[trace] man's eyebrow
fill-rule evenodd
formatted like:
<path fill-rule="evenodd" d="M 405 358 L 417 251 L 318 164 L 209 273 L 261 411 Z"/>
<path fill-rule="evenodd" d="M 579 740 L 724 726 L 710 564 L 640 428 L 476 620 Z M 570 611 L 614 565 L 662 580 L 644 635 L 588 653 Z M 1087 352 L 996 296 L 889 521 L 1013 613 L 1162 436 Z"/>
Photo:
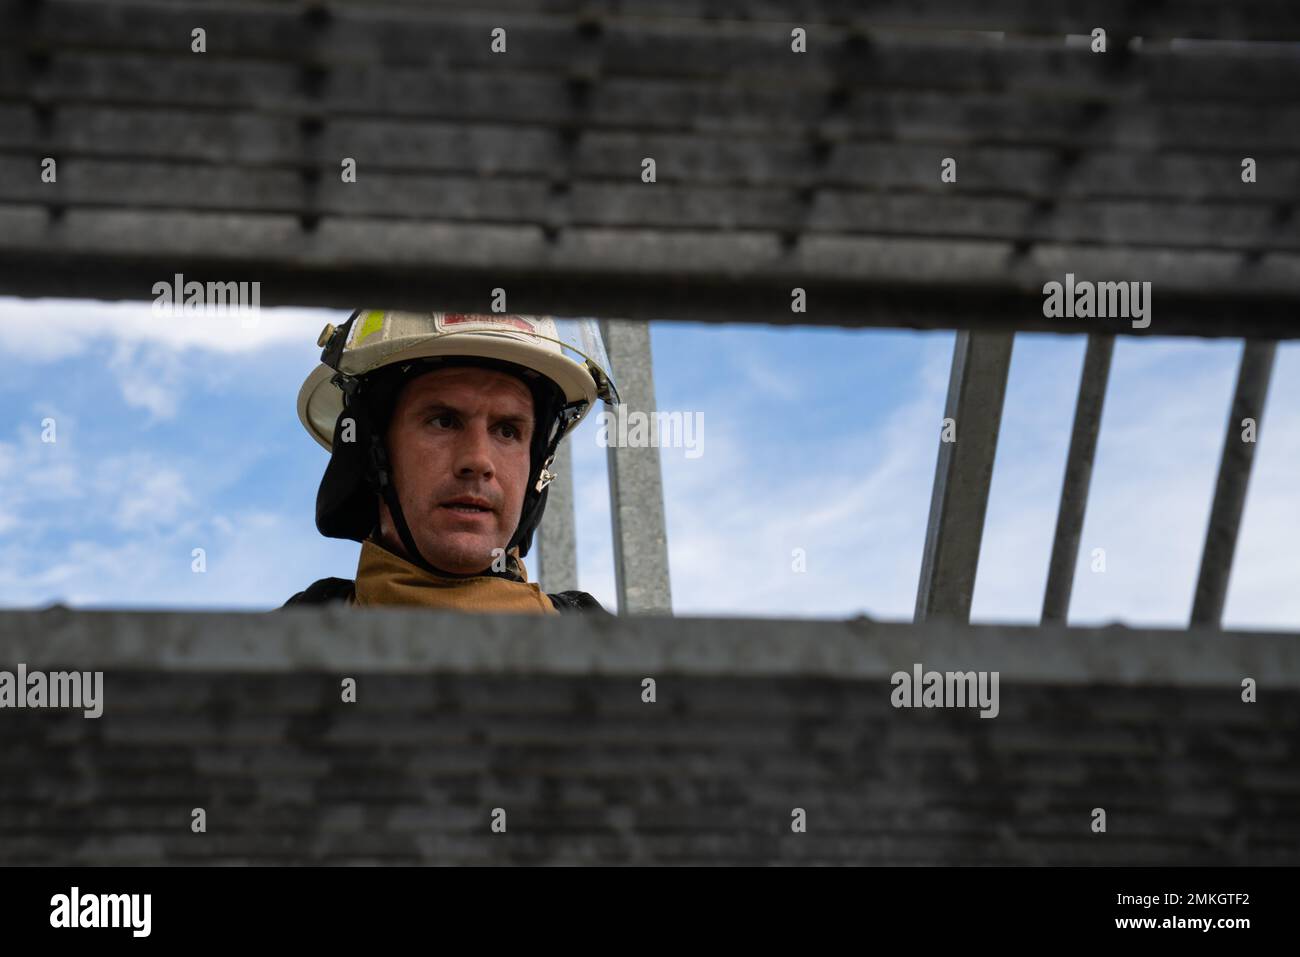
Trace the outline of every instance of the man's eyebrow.
<path fill-rule="evenodd" d="M 524 431 L 533 424 L 530 416 L 519 414 L 510 413 L 496 417 L 497 421 L 506 423 L 515 426 L 517 430 Z"/>
<path fill-rule="evenodd" d="M 461 409 L 444 399 L 431 399 L 416 405 L 415 413 L 422 417 L 436 411 L 445 411 L 459 415 L 463 414 Z M 522 432 L 526 426 L 531 427 L 532 423 L 531 416 L 524 414 L 508 413 L 504 415 L 496 416 L 495 421 L 513 425 Z"/>
<path fill-rule="evenodd" d="M 454 412 L 459 414 L 461 410 L 443 399 L 430 399 L 417 404 L 414 408 L 414 412 L 419 415 L 423 415 L 436 410 Z"/>

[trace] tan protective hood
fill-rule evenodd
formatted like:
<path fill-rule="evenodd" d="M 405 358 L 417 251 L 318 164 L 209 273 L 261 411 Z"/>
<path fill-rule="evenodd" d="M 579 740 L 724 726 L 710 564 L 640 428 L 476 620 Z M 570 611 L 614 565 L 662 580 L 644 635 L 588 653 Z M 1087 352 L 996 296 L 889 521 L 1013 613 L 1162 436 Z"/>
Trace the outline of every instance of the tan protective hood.
<path fill-rule="evenodd" d="M 447 610 L 487 613 L 559 614 L 538 584 L 526 581 L 527 572 L 515 549 L 512 557 L 524 581 L 512 581 L 506 578 L 488 575 L 459 578 L 437 576 L 414 565 L 375 542 L 366 540 L 362 544 L 355 584 L 354 604 L 361 606 L 416 606 Z"/>

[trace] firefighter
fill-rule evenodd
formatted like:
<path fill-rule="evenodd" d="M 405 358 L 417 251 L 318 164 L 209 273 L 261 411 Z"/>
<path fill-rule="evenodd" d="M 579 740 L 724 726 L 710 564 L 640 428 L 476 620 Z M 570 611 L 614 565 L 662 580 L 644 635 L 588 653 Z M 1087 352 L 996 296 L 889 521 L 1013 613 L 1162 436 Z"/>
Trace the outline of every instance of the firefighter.
<path fill-rule="evenodd" d="M 546 593 L 528 578 L 523 561 L 544 511 L 556 448 L 600 399 L 615 408 L 620 402 L 596 322 L 498 314 L 409 313 L 357 310 L 341 327 L 327 326 L 321 335 L 322 361 L 299 390 L 298 415 L 306 429 L 331 455 L 317 497 L 316 524 L 322 535 L 361 542 L 356 579 L 323 578 L 288 600 L 284 607 L 337 602 L 358 606 L 402 605 L 470 611 L 547 614 L 605 610 L 585 591 Z"/>

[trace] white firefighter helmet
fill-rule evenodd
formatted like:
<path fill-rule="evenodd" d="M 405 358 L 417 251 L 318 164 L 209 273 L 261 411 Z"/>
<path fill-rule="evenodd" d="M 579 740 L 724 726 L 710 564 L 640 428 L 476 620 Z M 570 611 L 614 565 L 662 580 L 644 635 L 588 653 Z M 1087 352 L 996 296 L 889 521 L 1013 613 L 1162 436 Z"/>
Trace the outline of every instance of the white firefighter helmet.
<path fill-rule="evenodd" d="M 336 363 L 338 371 L 359 378 L 384 367 L 416 359 L 450 356 L 469 356 L 506 361 L 536 371 L 558 385 L 569 404 L 583 403 L 580 412 L 565 429 L 570 432 L 600 399 L 618 405 L 618 396 L 597 323 L 590 319 L 570 320 L 507 314 L 416 313 L 375 310 L 356 312 Z M 300 421 L 317 442 L 330 451 L 335 425 L 344 404 L 342 389 L 335 382 L 336 370 L 323 362 L 308 376 L 299 393 L 297 407 Z M 328 337 L 337 331 L 327 325 L 318 344 L 326 347 Z"/>
<path fill-rule="evenodd" d="M 586 416 L 598 398 L 614 406 L 620 402 L 596 321 L 498 314 L 417 313 L 357 310 L 340 329 L 327 325 L 317 343 L 323 347 L 321 365 L 306 378 L 296 402 L 300 421 L 316 441 L 332 453 L 317 498 L 317 527 L 325 536 L 362 541 L 373 534 L 378 519 L 377 492 L 387 504 L 408 555 L 419 565 L 437 572 L 418 552 L 393 485 L 383 432 L 397 390 L 409 377 L 444 366 L 477 365 L 502 369 L 524 380 L 533 394 L 537 423 L 530 449 L 530 473 L 519 524 L 506 549 L 518 547 L 520 557 L 525 556 L 546 504 L 546 486 L 555 476 L 550 470 L 558 444 Z M 357 433 L 350 440 L 334 442 L 349 421 Z"/>

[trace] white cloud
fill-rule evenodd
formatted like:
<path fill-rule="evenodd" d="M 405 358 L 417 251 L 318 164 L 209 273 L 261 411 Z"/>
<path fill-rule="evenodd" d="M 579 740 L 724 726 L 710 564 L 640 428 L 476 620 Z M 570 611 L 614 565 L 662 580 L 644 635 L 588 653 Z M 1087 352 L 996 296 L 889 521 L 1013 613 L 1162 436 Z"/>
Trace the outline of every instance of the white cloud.
<path fill-rule="evenodd" d="M 1182 627 L 1188 621 L 1240 344 L 1187 341 L 1118 341 L 1082 536 L 1070 615 L 1070 622 L 1102 622 L 1116 619 L 1135 624 Z M 1095 548 L 1105 549 L 1106 572 L 1092 572 L 1092 553 Z"/>
<path fill-rule="evenodd" d="M 1021 336 L 1016 339 L 1004 406 L 972 604 L 973 620 L 1037 622 L 1041 612 L 1059 498 L 1085 344 L 1082 336 Z"/>
<path fill-rule="evenodd" d="M 259 510 L 245 510 L 223 516 L 223 521 L 197 520 L 173 526 L 154 524 L 115 541 L 72 540 L 60 553 L 13 543 L 0 544 L 0 596 L 8 607 L 40 607 L 57 601 L 72 607 L 130 608 L 274 608 L 322 574 L 354 575 L 358 545 L 323 539 L 309 525 Z M 205 549 L 207 570 L 200 574 L 193 571 L 193 548 Z"/>
<path fill-rule="evenodd" d="M 155 449 L 137 448 L 100 458 L 93 457 L 61 423 L 58 443 L 43 443 L 34 427 L 19 429 L 16 441 L 3 443 L 0 458 L 9 474 L 0 525 L 8 533 L 0 543 L 0 601 L 9 606 L 27 607 L 57 600 L 72 605 L 150 606 L 223 605 L 265 606 L 279 603 L 309 582 L 297 582 L 287 594 L 277 594 L 304 574 L 302 560 L 320 551 L 314 527 L 282 516 L 265 517 L 249 512 L 213 515 L 205 504 L 246 469 L 251 451 L 243 449 L 210 462 L 200 457 L 170 457 Z M 196 576 L 190 570 L 191 550 L 198 545 L 210 548 L 210 577 Z M 239 568 L 216 559 L 233 551 L 239 556 Z"/>
<path fill-rule="evenodd" d="M 915 380 L 902 388 L 911 398 L 868 435 L 846 437 L 845 444 L 865 450 L 859 466 L 831 449 L 817 460 L 773 460 L 770 446 L 756 450 L 748 440 L 743 406 L 708 413 L 711 430 L 707 454 L 694 462 L 665 449 L 663 459 L 675 610 L 680 614 L 843 616 L 863 611 L 875 617 L 912 618 L 951 350 L 947 341 L 935 340 L 925 345 L 925 360 Z M 1240 344 L 1121 340 L 1116 354 L 1071 607 L 1075 624 L 1113 621 L 1179 627 L 1187 624 Z M 973 608 L 975 620 L 1037 622 L 1040 612 L 1084 345 L 1082 338 L 1021 337 L 1008 394 Z M 1295 589 L 1295 543 L 1300 540 L 1300 510 L 1293 482 L 1300 462 L 1300 349 L 1283 347 L 1275 374 L 1225 616 L 1228 627 L 1296 628 L 1300 621 L 1300 589 Z M 1090 550 L 1095 544 L 1107 548 L 1107 574 L 1090 572 Z M 806 549 L 807 572 L 791 572 L 791 549 Z"/>
<path fill-rule="evenodd" d="M 0 297 L 0 353 L 16 356 L 26 365 L 52 362 L 84 354 L 95 343 L 104 341 L 172 350 L 200 349 L 229 354 L 259 350 L 278 344 L 313 343 L 326 322 L 337 323 L 349 313 L 335 310 L 288 308 L 265 308 L 258 314 L 256 323 L 247 323 L 232 314 L 197 314 L 167 315 L 154 312 L 151 302 L 92 302 L 52 299 L 17 299 Z"/>
<path fill-rule="evenodd" d="M 155 313 L 150 302 L 88 302 L 50 299 L 32 300 L 0 298 L 0 353 L 16 357 L 21 364 L 38 365 L 92 355 L 105 349 L 107 369 L 114 375 L 126 405 L 146 411 L 150 423 L 175 418 L 190 379 L 198 374 L 210 378 L 222 374 L 205 363 L 187 364 L 186 357 L 197 351 L 227 356 L 246 355 L 280 345 L 298 346 L 310 353 L 320 331 L 328 321 L 338 323 L 348 314 L 336 311 L 313 309 L 265 309 L 253 316 L 254 322 L 233 314 L 206 313 L 171 315 Z"/>
<path fill-rule="evenodd" d="M 733 364 L 746 378 L 749 386 L 759 394 L 769 395 L 786 401 L 794 401 L 799 399 L 803 393 L 799 378 L 791 373 L 788 368 L 774 368 L 753 346 L 741 345 L 733 353 Z"/>
<path fill-rule="evenodd" d="M 131 341 L 118 341 L 109 360 L 109 368 L 116 376 L 126 405 L 147 411 L 154 420 L 170 419 L 175 416 L 181 397 L 182 362 L 177 354 L 164 348 Z"/>
<path fill-rule="evenodd" d="M 743 407 L 721 414 L 709 409 L 710 439 L 705 455 L 693 460 L 667 454 L 663 457 L 669 526 L 668 532 L 675 611 L 680 614 L 837 617 L 862 613 L 881 618 L 910 618 L 913 610 L 941 417 L 951 345 L 948 336 L 919 339 L 923 359 L 915 381 L 907 386 L 908 401 L 896 407 L 878 428 L 861 435 L 845 435 L 838 447 L 804 461 L 746 441 L 753 424 L 743 420 Z M 794 572 L 792 551 L 803 548 L 807 571 Z"/>
<path fill-rule="evenodd" d="M 151 525 L 162 525 L 174 523 L 182 516 L 183 511 L 195 502 L 187 486 L 186 478 L 174 469 L 149 462 L 140 462 L 133 468 L 122 468 L 123 473 L 129 477 L 126 482 L 117 481 L 119 498 L 114 517 L 116 524 L 124 530 L 130 531 Z M 108 468 L 113 469 L 115 464 L 109 463 Z"/>
<path fill-rule="evenodd" d="M 1075 577 L 1069 620 L 1074 624 L 1117 622 L 1180 628 L 1188 624 L 1241 343 L 1159 339 L 1142 341 L 1120 339 L 1117 346 Z M 973 607 L 976 620 L 1037 622 L 1040 615 L 1084 344 L 1076 338 L 1071 346 L 1036 346 L 1013 365 Z M 1300 623 L 1300 596 L 1294 586 L 1294 543 L 1300 536 L 1300 513 L 1293 483 L 1300 457 L 1300 351 L 1285 345 L 1279 353 L 1234 567 L 1224 622 L 1228 627 L 1296 628 Z M 1105 549 L 1106 572 L 1092 572 L 1092 549 Z"/>

